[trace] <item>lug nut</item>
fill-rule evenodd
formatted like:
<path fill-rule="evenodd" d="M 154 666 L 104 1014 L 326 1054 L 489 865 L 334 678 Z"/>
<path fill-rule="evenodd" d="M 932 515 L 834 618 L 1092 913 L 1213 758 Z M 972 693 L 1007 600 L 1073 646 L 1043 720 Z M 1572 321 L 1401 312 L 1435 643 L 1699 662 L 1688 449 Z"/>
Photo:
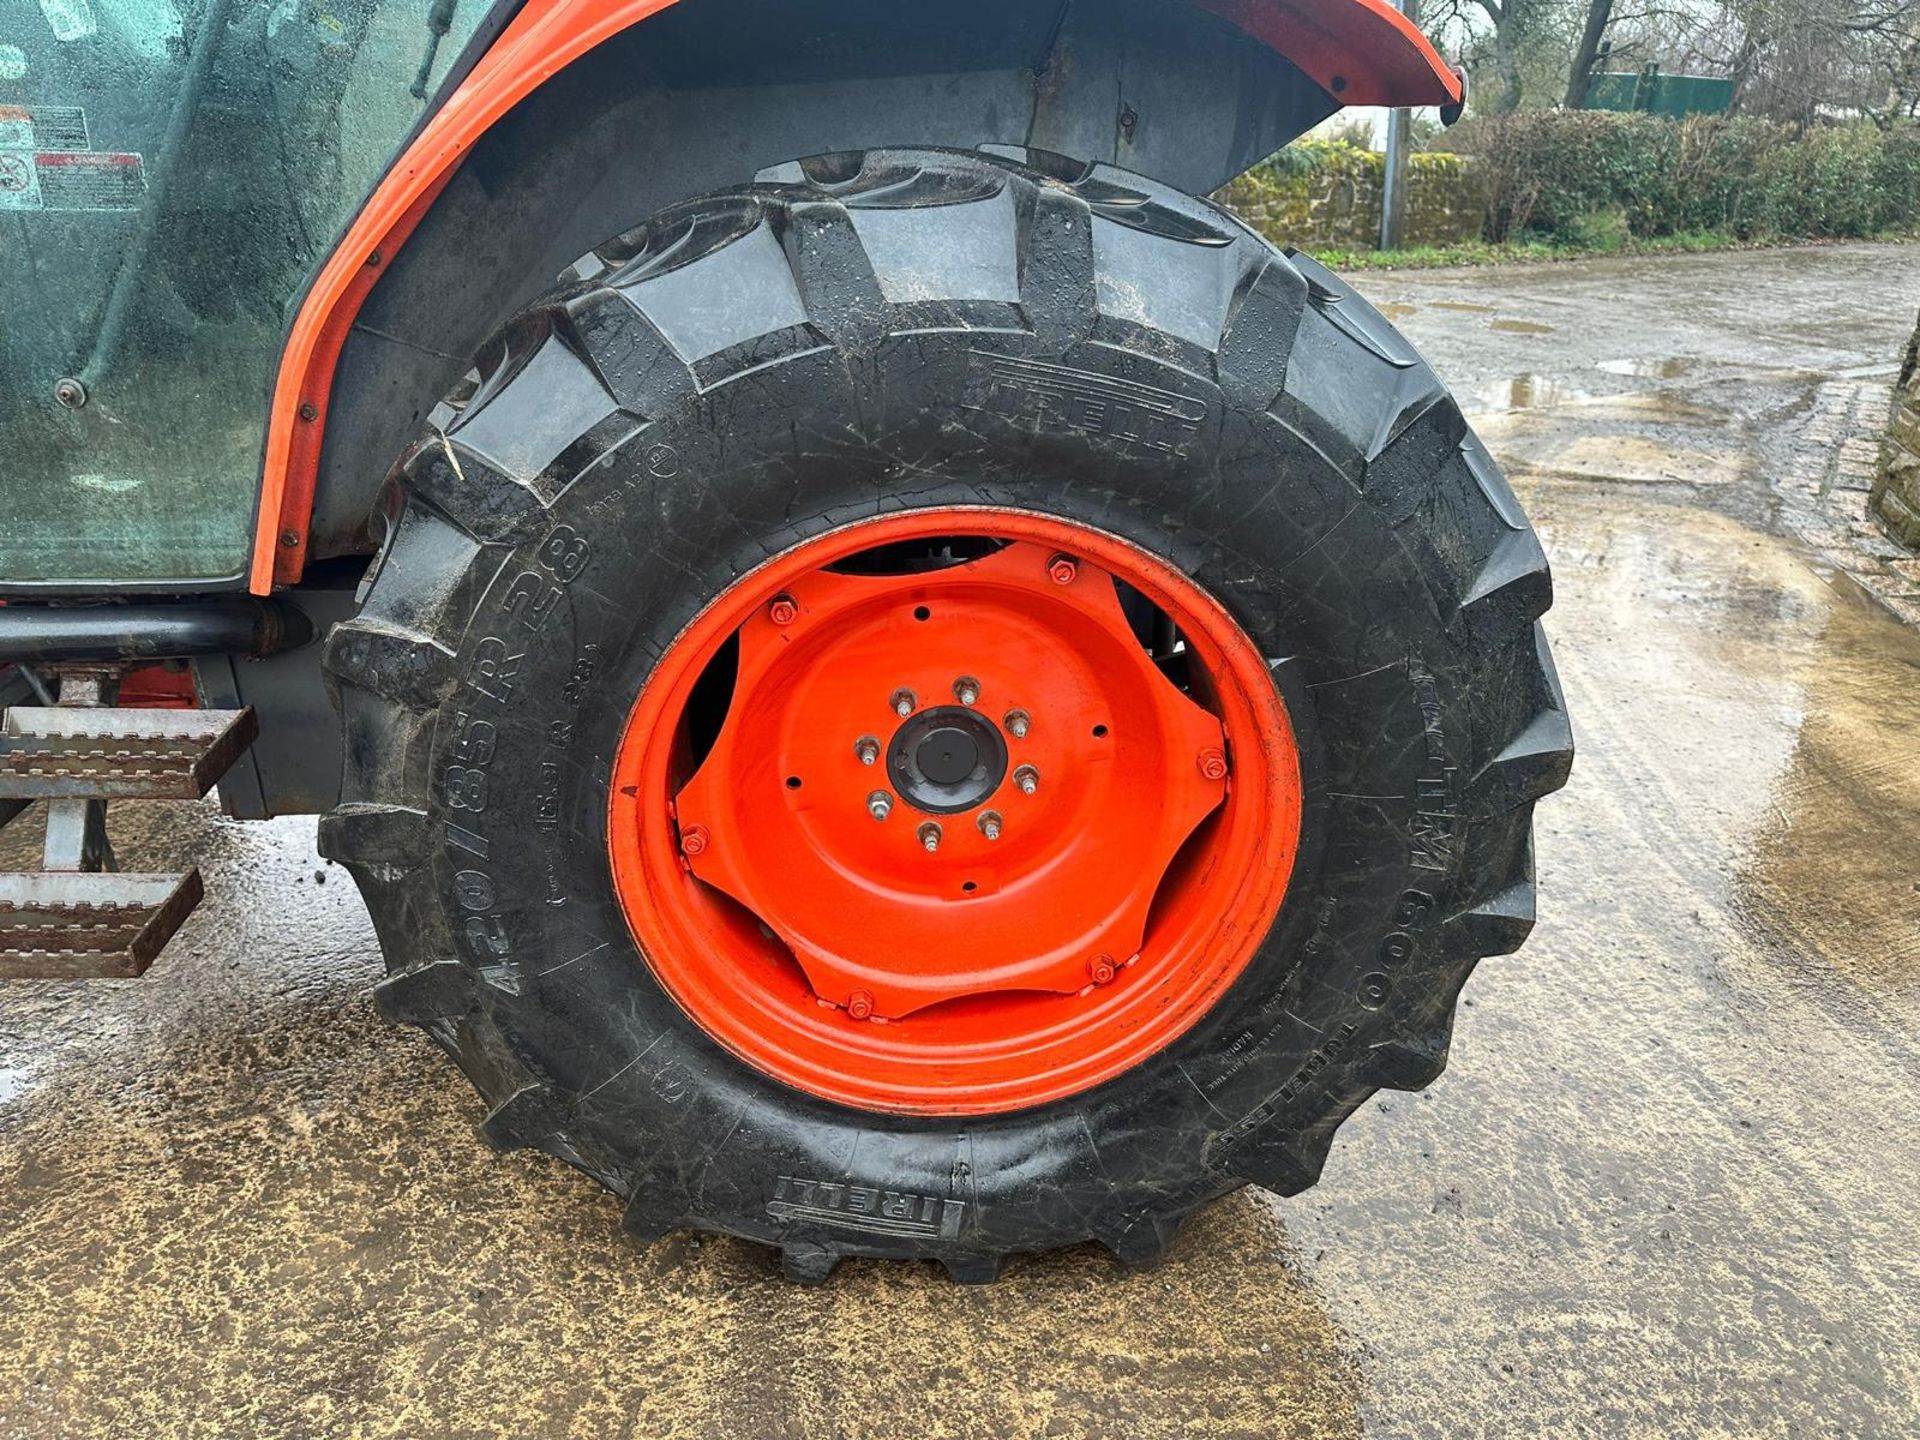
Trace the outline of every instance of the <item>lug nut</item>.
<path fill-rule="evenodd" d="M 953 692 L 960 705 L 972 707 L 978 700 L 980 695 L 980 683 L 971 677 L 962 676 L 954 681 Z"/>
<path fill-rule="evenodd" d="M 790 596 L 784 594 L 774 597 L 768 608 L 769 619 L 777 626 L 786 626 L 791 624 L 797 619 L 798 613 L 797 604 Z"/>
<path fill-rule="evenodd" d="M 979 817 L 977 823 L 980 830 L 988 841 L 997 841 L 1000 837 L 1003 823 L 1001 815 L 994 811 L 985 811 Z"/>
<path fill-rule="evenodd" d="M 682 832 L 681 845 L 683 854 L 689 857 L 696 857 L 704 853 L 708 846 L 710 837 L 705 827 L 696 824 L 688 827 Z"/>
<path fill-rule="evenodd" d="M 874 1003 L 871 994 L 864 990 L 855 990 L 850 994 L 846 1008 L 849 1016 L 854 1020 L 863 1021 L 872 1017 Z"/>
<path fill-rule="evenodd" d="M 1062 554 L 1057 554 L 1050 559 L 1048 566 L 1048 574 L 1054 583 L 1064 586 L 1073 583 L 1077 576 L 1077 563 L 1072 557 Z"/>
<path fill-rule="evenodd" d="M 942 837 L 941 827 L 935 822 L 926 822 L 919 827 L 918 837 L 924 849 L 930 854 L 938 850 Z"/>
<path fill-rule="evenodd" d="M 1221 781 L 1227 777 L 1229 768 L 1227 758 L 1224 752 L 1217 748 L 1207 748 L 1200 752 L 1198 758 L 1199 769 L 1205 779 L 1212 781 Z"/>
<path fill-rule="evenodd" d="M 1115 963 L 1111 955 L 1101 954 L 1092 958 L 1088 963 L 1088 974 L 1093 983 L 1097 985 L 1104 985 L 1111 982 L 1117 973 Z"/>
<path fill-rule="evenodd" d="M 1031 724 L 1030 716 L 1023 710 L 1015 709 L 1008 712 L 1003 718 L 1003 726 L 1016 740 L 1027 737 Z"/>
<path fill-rule="evenodd" d="M 902 718 L 909 717 L 917 707 L 917 698 L 911 689 L 902 688 L 895 691 L 888 702 L 895 713 Z"/>
<path fill-rule="evenodd" d="M 1023 794 L 1032 795 L 1037 791 L 1039 778 L 1037 770 L 1032 765 L 1023 765 L 1016 768 L 1013 775 L 1014 784 Z"/>
<path fill-rule="evenodd" d="M 867 799 L 867 807 L 872 817 L 877 821 L 887 820 L 893 806 L 893 798 L 887 791 L 877 791 L 871 793 Z"/>
<path fill-rule="evenodd" d="M 862 736 L 856 741 L 854 749 L 858 758 L 863 765 L 871 766 L 876 762 L 879 755 L 879 742 L 873 736 Z"/>

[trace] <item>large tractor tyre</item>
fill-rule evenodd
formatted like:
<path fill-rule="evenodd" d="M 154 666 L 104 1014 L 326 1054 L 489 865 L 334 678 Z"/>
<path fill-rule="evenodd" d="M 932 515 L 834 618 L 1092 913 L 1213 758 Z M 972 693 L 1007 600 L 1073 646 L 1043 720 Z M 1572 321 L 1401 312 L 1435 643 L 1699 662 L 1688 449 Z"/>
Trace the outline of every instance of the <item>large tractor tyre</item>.
<path fill-rule="evenodd" d="M 325 659 L 344 717 L 348 771 L 321 842 L 360 882 L 390 968 L 378 1001 L 452 1053 L 488 1103 L 487 1138 L 560 1156 L 626 1198 L 626 1224 L 643 1239 L 688 1226 L 777 1245 L 791 1276 L 818 1280 L 846 1255 L 936 1258 L 961 1280 L 990 1279 L 1009 1255 L 1096 1239 L 1130 1264 L 1156 1259 L 1187 1212 L 1248 1181 L 1289 1194 L 1315 1181 L 1338 1123 L 1377 1088 L 1421 1088 L 1444 1066 L 1456 996 L 1479 957 L 1513 951 L 1532 925 L 1531 805 L 1566 779 L 1571 739 L 1538 621 L 1551 596 L 1545 559 L 1512 494 L 1443 387 L 1375 310 L 1306 256 L 1279 254 L 1214 207 L 1133 175 L 1044 156 L 900 150 L 806 160 L 663 213 L 590 255 L 501 333 L 396 471 L 363 612 L 333 632 Z"/>

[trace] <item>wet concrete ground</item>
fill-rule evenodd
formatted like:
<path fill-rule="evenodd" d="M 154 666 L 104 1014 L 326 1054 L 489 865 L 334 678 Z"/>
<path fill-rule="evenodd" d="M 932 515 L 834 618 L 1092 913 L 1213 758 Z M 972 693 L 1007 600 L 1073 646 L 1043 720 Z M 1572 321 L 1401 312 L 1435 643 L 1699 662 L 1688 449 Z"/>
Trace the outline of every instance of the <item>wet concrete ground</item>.
<path fill-rule="evenodd" d="M 791 1287 L 753 1246 L 680 1236 L 642 1254 L 616 1235 L 617 1205 L 553 1161 L 481 1147 L 472 1093 L 420 1036 L 378 1023 L 366 995 L 379 961 L 352 885 L 315 859 L 311 819 L 235 826 L 205 807 L 128 807 L 115 826 L 126 858 L 153 867 L 200 861 L 210 899 L 146 980 L 109 986 L 15 985 L 0 993 L 0 1436 L 687 1436 L 1848 1436 L 1920 1434 L 1920 638 L 1769 531 L 1768 475 L 1821 375 L 1888 364 L 1920 298 L 1920 249 L 1850 248 L 1367 278 L 1473 405 L 1515 472 L 1557 568 L 1552 634 L 1582 748 L 1571 786 L 1539 810 L 1542 923 L 1520 956 L 1487 963 L 1466 990 L 1451 1068 L 1427 1094 L 1377 1099 L 1344 1128 L 1320 1187 L 1290 1202 L 1247 1191 L 1195 1219 L 1161 1270 L 1126 1277 L 1091 1250 L 1017 1263 L 998 1287 L 962 1290 L 933 1269 L 849 1263 L 824 1290 Z M 1626 446 L 1586 445 L 1596 423 Z"/>

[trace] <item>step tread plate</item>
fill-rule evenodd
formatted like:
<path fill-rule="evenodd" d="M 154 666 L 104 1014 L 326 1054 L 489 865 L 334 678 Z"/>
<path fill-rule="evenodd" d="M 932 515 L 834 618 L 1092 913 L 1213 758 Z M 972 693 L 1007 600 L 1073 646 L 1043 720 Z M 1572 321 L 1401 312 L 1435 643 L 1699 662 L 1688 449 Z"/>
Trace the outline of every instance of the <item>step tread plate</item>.
<path fill-rule="evenodd" d="M 0 801 L 60 798 L 192 799 L 204 795 L 258 735 L 257 721 L 252 710 L 123 709 L 69 706 L 15 706 L 0 715 Z"/>
<path fill-rule="evenodd" d="M 202 883 L 197 867 L 179 875 L 78 872 L 0 872 L 0 979 L 64 979 L 131 978 L 141 975 L 203 897 Z"/>

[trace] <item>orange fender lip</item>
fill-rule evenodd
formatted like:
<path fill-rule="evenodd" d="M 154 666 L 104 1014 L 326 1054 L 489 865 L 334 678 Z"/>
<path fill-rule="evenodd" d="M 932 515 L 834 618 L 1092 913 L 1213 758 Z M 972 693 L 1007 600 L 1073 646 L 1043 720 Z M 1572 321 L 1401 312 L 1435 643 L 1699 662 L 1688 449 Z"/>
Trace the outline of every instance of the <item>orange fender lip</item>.
<path fill-rule="evenodd" d="M 380 182 L 312 284 L 289 333 L 273 393 L 249 581 L 255 595 L 298 581 L 304 569 L 321 446 L 334 370 L 353 321 L 384 265 L 411 235 L 468 151 L 514 106 L 564 67 L 621 31 L 667 8 L 678 0 L 530 0 Z M 1449 105 L 1461 101 L 1461 83 L 1418 29 L 1385 0 L 1197 0 L 1200 4 L 1285 56 L 1344 105 Z"/>
<path fill-rule="evenodd" d="M 1415 24 L 1386 0 L 1196 0 L 1284 56 L 1342 104 L 1399 107 L 1455 105 L 1464 99 L 1463 83 Z"/>

